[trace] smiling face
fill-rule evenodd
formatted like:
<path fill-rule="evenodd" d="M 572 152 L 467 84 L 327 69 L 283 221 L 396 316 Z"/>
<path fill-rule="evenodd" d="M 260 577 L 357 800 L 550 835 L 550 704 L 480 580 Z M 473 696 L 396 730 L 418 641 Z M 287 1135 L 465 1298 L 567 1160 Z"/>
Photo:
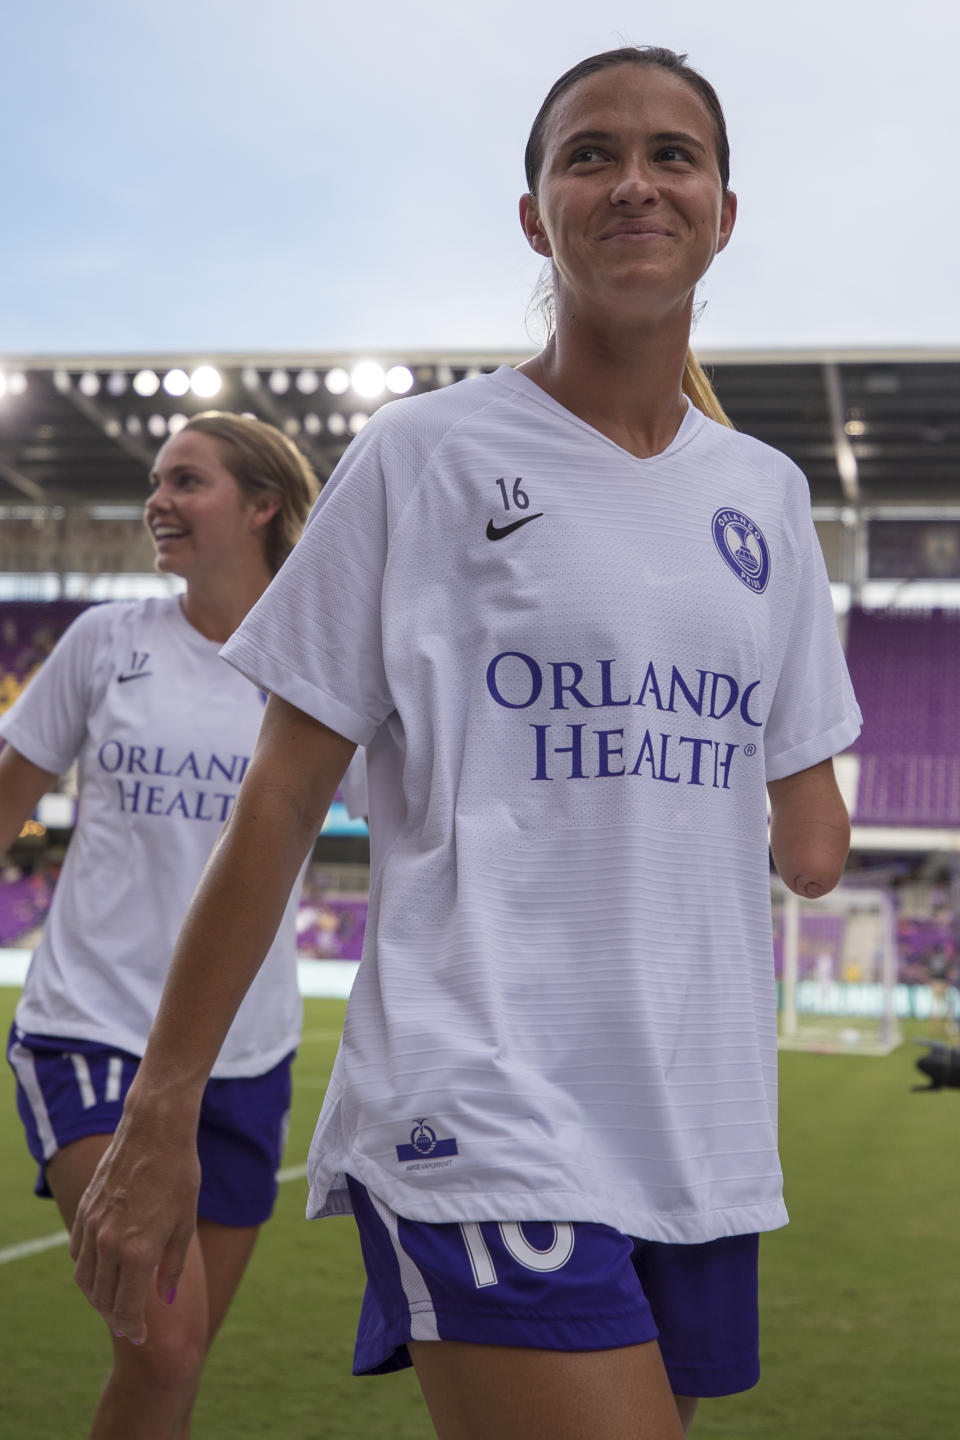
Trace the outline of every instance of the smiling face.
<path fill-rule="evenodd" d="M 654 319 L 672 313 L 689 316 L 696 285 L 731 234 L 736 212 L 735 195 L 723 189 L 718 168 L 715 125 L 701 97 L 687 82 L 656 65 L 621 64 L 580 79 L 556 99 L 545 126 L 542 167 L 536 181 L 536 196 L 523 196 L 520 216 L 531 248 L 554 263 L 558 315 L 587 312 L 612 318 Z"/>
<path fill-rule="evenodd" d="M 152 490 L 145 506 L 145 523 L 156 548 L 156 568 L 163 573 L 178 575 L 189 581 L 213 576 L 219 567 L 234 569 L 264 563 L 264 528 L 280 503 L 267 497 L 256 500 L 244 494 L 222 460 L 219 444 L 210 436 L 185 429 L 165 443 L 156 458 L 150 479 Z"/>

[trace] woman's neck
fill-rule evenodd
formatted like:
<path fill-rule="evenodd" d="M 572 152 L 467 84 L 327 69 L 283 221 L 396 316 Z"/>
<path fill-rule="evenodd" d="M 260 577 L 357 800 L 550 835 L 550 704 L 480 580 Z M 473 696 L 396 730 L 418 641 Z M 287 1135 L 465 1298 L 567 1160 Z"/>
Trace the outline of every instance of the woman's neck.
<path fill-rule="evenodd" d="M 189 581 L 181 602 L 184 617 L 203 636 L 218 643 L 224 643 L 239 625 L 266 588 L 272 577 L 266 567 L 253 570 L 245 570 L 234 576 Z"/>
<path fill-rule="evenodd" d="M 626 450 L 643 459 L 665 451 L 675 436 L 686 410 L 682 381 L 689 341 L 689 316 L 678 317 L 678 324 L 659 323 L 647 330 L 632 324 L 592 326 L 579 317 L 558 315 L 558 328 L 539 355 L 517 368 L 566 408 Z"/>

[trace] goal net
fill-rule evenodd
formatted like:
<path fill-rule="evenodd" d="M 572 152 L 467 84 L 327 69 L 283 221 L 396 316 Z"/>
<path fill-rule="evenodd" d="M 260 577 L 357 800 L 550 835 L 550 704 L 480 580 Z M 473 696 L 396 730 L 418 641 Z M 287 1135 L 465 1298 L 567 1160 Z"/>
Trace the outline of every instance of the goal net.
<path fill-rule="evenodd" d="M 773 891 L 775 952 L 780 983 L 780 1048 L 882 1056 L 897 1048 L 902 1039 L 896 1011 L 897 955 L 894 907 L 886 890 L 839 887 L 817 901 L 805 901 L 775 880 Z"/>

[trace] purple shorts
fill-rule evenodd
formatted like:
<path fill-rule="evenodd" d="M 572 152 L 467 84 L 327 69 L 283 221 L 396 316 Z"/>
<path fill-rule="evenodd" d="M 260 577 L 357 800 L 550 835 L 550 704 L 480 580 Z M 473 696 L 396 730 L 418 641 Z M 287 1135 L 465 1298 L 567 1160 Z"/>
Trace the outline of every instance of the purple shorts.
<path fill-rule="evenodd" d="M 291 1053 L 269 1072 L 259 1076 L 209 1080 L 204 1094 L 198 1133 L 198 1150 L 201 1168 L 198 1216 L 214 1222 L 235 1227 L 257 1226 L 270 1218 L 277 1193 L 276 1175 L 284 1145 L 291 1098 Z M 17 1078 L 17 1101 L 29 1149 L 39 1167 L 35 1192 L 50 1197 L 44 1167 L 58 1149 L 89 1134 L 113 1134 L 119 1122 L 126 1094 L 140 1062 L 137 1056 L 92 1042 L 25 1034 L 12 1027 L 6 1055 Z"/>
<path fill-rule="evenodd" d="M 602 1224 L 533 1222 L 422 1223 L 399 1217 L 355 1180 L 347 1177 L 367 1275 L 354 1358 L 355 1374 L 384 1373 L 409 1366 L 408 1340 L 445 1340 L 569 1351 L 616 1348 L 658 1340 L 673 1393 L 693 1397 L 721 1396 L 749 1389 L 758 1381 L 758 1235 L 752 1234 L 687 1245 L 639 1241 Z"/>

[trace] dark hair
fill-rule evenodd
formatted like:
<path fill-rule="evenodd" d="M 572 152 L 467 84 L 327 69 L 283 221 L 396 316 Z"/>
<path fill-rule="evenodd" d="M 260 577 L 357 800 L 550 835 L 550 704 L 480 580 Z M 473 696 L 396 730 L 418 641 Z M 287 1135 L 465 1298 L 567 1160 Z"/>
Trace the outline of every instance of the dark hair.
<path fill-rule="evenodd" d="M 708 109 L 714 126 L 718 168 L 724 193 L 728 191 L 730 153 L 723 110 L 715 90 L 705 78 L 686 64 L 687 56 L 662 47 L 648 46 L 628 46 L 587 57 L 558 78 L 547 94 L 534 121 L 526 147 L 524 161 L 528 191 L 534 195 L 543 163 L 546 124 L 555 101 L 580 80 L 606 69 L 625 64 L 640 66 L 656 66 L 673 74 L 694 89 Z"/>
<path fill-rule="evenodd" d="M 243 493 L 252 498 L 268 495 L 280 498 L 280 508 L 267 524 L 265 536 L 265 558 L 271 573 L 276 573 L 298 539 L 311 506 L 319 491 L 318 481 L 311 466 L 294 444 L 274 426 L 250 416 L 208 410 L 192 417 L 183 429 L 208 435 L 219 443 L 223 462 Z"/>

